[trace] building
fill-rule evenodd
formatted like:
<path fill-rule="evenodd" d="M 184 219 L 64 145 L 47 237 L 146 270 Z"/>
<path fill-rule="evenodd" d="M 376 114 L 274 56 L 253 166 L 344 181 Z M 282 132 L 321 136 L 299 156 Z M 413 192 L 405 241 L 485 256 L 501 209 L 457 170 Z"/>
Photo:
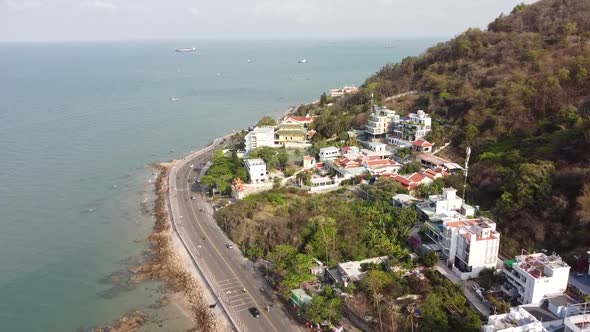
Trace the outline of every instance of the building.
<path fill-rule="evenodd" d="M 589 322 L 590 315 L 588 304 L 579 304 L 570 297 L 564 294 L 560 294 L 544 299 L 542 304 L 534 305 L 522 305 L 510 308 L 509 313 L 497 315 L 491 315 L 482 330 L 485 332 L 518 332 L 541 331 L 545 332 L 568 331 L 583 331 L 590 332 L 590 325 L 586 326 L 586 330 L 580 329 L 581 325 L 576 324 L 584 321 Z"/>
<path fill-rule="evenodd" d="M 316 167 L 316 158 L 310 155 L 305 155 L 303 158 L 303 168 L 306 170 L 308 170 Z"/>
<path fill-rule="evenodd" d="M 426 235 L 433 241 L 435 245 L 430 247 L 439 249 L 441 258 L 446 260 L 447 265 L 452 266 L 452 270 L 461 280 L 465 280 L 477 277 L 482 269 L 496 267 L 500 241 L 500 233 L 496 231 L 496 224 L 491 220 L 484 217 L 473 219 L 468 219 L 456 212 L 455 215 L 450 217 L 446 217 L 440 222 L 435 222 L 427 221 L 425 224 L 427 230 Z"/>
<path fill-rule="evenodd" d="M 431 153 L 433 146 L 435 145 L 423 139 L 420 139 L 415 141 L 411 142 L 412 148 L 413 150 L 424 153 Z"/>
<path fill-rule="evenodd" d="M 373 113 L 371 114 L 365 127 L 365 131 L 369 136 L 370 138 L 385 137 L 393 128 L 395 124 L 399 122 L 399 115 L 395 114 L 397 113 L 385 107 L 373 105 Z"/>
<path fill-rule="evenodd" d="M 431 118 L 423 110 L 419 110 L 415 113 L 410 113 L 408 117 L 400 118 L 398 122 L 397 122 L 393 131 L 393 136 L 400 139 L 407 141 L 415 141 L 420 139 L 426 136 L 431 130 Z"/>
<path fill-rule="evenodd" d="M 565 332 L 590 332 L 590 302 L 587 302 L 569 306 L 564 321 Z"/>
<path fill-rule="evenodd" d="M 465 216 L 473 216 L 475 213 L 474 208 L 464 203 L 463 199 L 457 196 L 457 190 L 449 186 L 449 188 L 443 188 L 441 195 L 432 195 L 422 202 L 417 205 L 417 212 L 419 217 L 423 220 L 436 221 L 440 221 L 442 217 L 449 216 L 448 212 L 458 212 Z"/>
<path fill-rule="evenodd" d="M 368 264 L 383 264 L 388 261 L 388 257 L 386 256 L 371 258 L 359 261 L 353 261 L 338 263 L 337 268 L 328 271 L 329 276 L 336 282 L 344 282 L 345 284 L 349 282 L 356 282 L 362 280 L 366 274 L 366 271 L 363 271 L 363 265 Z"/>
<path fill-rule="evenodd" d="M 574 295 L 580 298 L 584 298 L 586 296 L 590 296 L 590 250 L 584 256 L 579 257 L 574 271 L 571 272 L 568 282 L 568 290 Z"/>
<path fill-rule="evenodd" d="M 487 324 L 484 325 L 482 331 L 485 332 L 547 332 L 547 329 L 544 328 L 542 322 L 537 319 L 537 318 L 521 307 L 512 307 L 508 313 L 489 316 Z"/>
<path fill-rule="evenodd" d="M 367 159 L 362 163 L 367 169 L 367 171 L 373 175 L 395 174 L 401 168 L 400 164 L 390 159 Z"/>
<path fill-rule="evenodd" d="M 340 150 L 336 147 L 331 147 L 333 146 L 330 147 L 320 148 L 319 155 L 320 161 L 332 160 L 340 156 Z"/>
<path fill-rule="evenodd" d="M 262 159 L 259 158 L 255 159 L 244 159 L 244 163 L 249 175 L 250 181 L 253 184 L 264 183 L 268 182 L 268 176 L 267 172 L 266 163 Z"/>
<path fill-rule="evenodd" d="M 256 127 L 251 131 L 244 137 L 245 143 L 245 148 L 246 152 L 248 152 L 259 147 L 266 146 L 273 147 L 275 140 L 275 131 L 274 127 Z"/>
<path fill-rule="evenodd" d="M 453 174 L 454 174 L 463 170 L 463 167 L 460 165 L 448 160 L 439 157 L 431 154 L 420 153 L 416 155 L 416 160 L 421 163 L 423 167 L 428 168 L 433 168 L 443 167 Z"/>
<path fill-rule="evenodd" d="M 312 123 L 314 118 L 308 114 L 304 117 L 300 117 L 290 116 L 285 117 L 282 122 L 285 123 L 297 123 L 301 124 L 306 128 L 308 128 L 311 123 Z"/>
<path fill-rule="evenodd" d="M 307 141 L 307 137 L 308 133 L 307 128 L 301 123 L 291 120 L 281 122 L 276 128 L 274 133 L 276 144 L 283 144 L 292 142 L 303 143 Z"/>
<path fill-rule="evenodd" d="M 519 303 L 526 304 L 539 304 L 547 295 L 561 294 L 565 292 L 567 287 L 570 268 L 558 255 L 554 254 L 548 256 L 543 253 L 535 253 L 533 254 L 517 256 L 514 260 L 508 260 L 504 261 L 503 272 L 505 275 L 506 282 L 502 287 L 503 291 L 517 299 Z"/>
<path fill-rule="evenodd" d="M 452 270 L 460 279 L 464 280 L 478 277 L 481 270 L 485 268 L 490 268 L 495 269 L 497 264 L 500 241 L 500 233 L 496 231 L 496 223 L 486 218 L 479 218 L 455 222 L 443 223 L 443 229 L 448 237 L 444 240 L 442 245 L 444 254 L 448 249 L 449 255 L 447 263 L 452 265 Z M 453 247 L 456 247 L 453 253 Z"/>
<path fill-rule="evenodd" d="M 341 97 L 348 94 L 353 94 L 357 92 L 358 92 L 358 87 L 354 86 L 343 86 L 345 87 L 330 90 L 330 97 L 333 98 Z"/>
<path fill-rule="evenodd" d="M 407 208 L 413 206 L 416 201 L 417 200 L 413 197 L 409 195 L 405 194 L 396 194 L 396 195 L 392 197 L 392 201 L 391 202 L 393 206 L 403 208 Z"/>
<path fill-rule="evenodd" d="M 343 156 L 352 155 L 356 155 L 360 154 L 360 148 L 356 146 L 345 146 L 341 148 L 341 153 Z"/>

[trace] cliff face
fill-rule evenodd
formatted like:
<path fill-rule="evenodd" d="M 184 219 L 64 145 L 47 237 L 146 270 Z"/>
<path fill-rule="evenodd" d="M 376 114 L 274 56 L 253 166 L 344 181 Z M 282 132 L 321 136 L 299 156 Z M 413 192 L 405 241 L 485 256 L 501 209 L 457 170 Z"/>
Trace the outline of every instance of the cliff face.
<path fill-rule="evenodd" d="M 372 92 L 381 99 L 411 90 L 420 91 L 411 100 L 409 107 L 427 109 L 442 125 L 435 127 L 429 138 L 439 144 L 450 139 L 457 153 L 468 145 L 472 146 L 474 154 L 468 197 L 493 213 L 505 235 L 504 251 L 517 252 L 522 248 L 559 250 L 564 253 L 590 248 L 590 108 L 590 0 L 542 0 L 530 5 L 516 7 L 510 15 L 498 17 L 485 31 L 471 29 L 447 42 L 438 44 L 419 56 L 406 58 L 400 63 L 387 65 L 366 81 L 362 94 Z"/>

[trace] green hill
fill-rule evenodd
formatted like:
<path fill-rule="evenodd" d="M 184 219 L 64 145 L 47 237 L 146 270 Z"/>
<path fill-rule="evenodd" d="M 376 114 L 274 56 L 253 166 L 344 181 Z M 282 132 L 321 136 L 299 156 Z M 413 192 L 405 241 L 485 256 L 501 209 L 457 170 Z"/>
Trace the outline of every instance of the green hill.
<path fill-rule="evenodd" d="M 434 46 L 420 56 L 404 58 L 400 63 L 386 65 L 366 81 L 359 93 L 340 100 L 330 107 L 319 105 L 301 107 L 298 112 L 317 114 L 313 127 L 318 133 L 314 138 L 317 147 L 326 144 L 325 140 L 337 136 L 342 139 L 347 128 L 364 124 L 368 116 L 370 96 L 373 92 L 377 101 L 402 111 L 426 110 L 437 121 L 428 139 L 440 146 L 449 140 L 452 144 L 450 152 L 458 162 L 467 144 L 473 148 L 469 185 L 467 196 L 471 202 L 492 213 L 504 235 L 503 251 L 510 254 L 519 253 L 521 248 L 557 250 L 564 254 L 590 249 L 590 0 L 542 0 L 530 5 L 519 5 L 507 16 L 502 15 L 489 25 L 487 30 L 470 29 L 451 40 Z M 390 98 L 410 91 L 416 91 L 399 98 Z"/>
<path fill-rule="evenodd" d="M 438 44 L 419 56 L 406 58 L 400 63 L 387 65 L 365 82 L 365 93 L 372 91 L 382 100 L 389 96 L 413 90 L 419 92 L 407 103 L 412 109 L 421 108 L 430 112 L 441 124 L 430 137 L 439 144 L 448 139 L 457 153 L 467 145 L 472 146 L 475 158 L 470 175 L 468 197 L 493 213 L 505 237 L 503 250 L 514 253 L 522 248 L 558 250 L 565 253 L 590 247 L 590 35 L 590 0 L 543 0 L 530 5 L 518 5 L 509 16 L 501 16 L 489 25 L 487 30 L 471 29 L 447 42 Z"/>

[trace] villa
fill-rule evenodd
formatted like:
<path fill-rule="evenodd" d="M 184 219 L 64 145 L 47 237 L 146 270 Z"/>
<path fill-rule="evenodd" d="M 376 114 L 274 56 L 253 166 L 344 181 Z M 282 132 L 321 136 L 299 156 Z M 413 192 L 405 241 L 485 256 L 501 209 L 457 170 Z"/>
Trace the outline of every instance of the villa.
<path fill-rule="evenodd" d="M 425 137 L 431 130 L 431 117 L 422 110 L 419 110 L 415 113 L 410 113 L 408 117 L 400 118 L 396 124 L 393 130 L 393 136 L 396 138 L 407 141 L 415 141 Z"/>
<path fill-rule="evenodd" d="M 301 123 L 291 120 L 287 120 L 279 124 L 275 129 L 275 140 L 276 144 L 283 144 L 291 142 L 302 143 L 306 142 L 308 135 L 308 131 L 306 127 Z"/>
<path fill-rule="evenodd" d="M 250 181 L 253 184 L 265 183 L 268 182 L 268 176 L 267 171 L 266 164 L 260 157 L 255 159 L 245 159 L 244 164 L 248 172 Z"/>
<path fill-rule="evenodd" d="M 570 266 L 561 259 L 556 253 L 549 256 L 543 253 L 536 253 L 532 254 L 525 254 L 518 256 L 513 260 L 505 260 L 503 271 L 505 276 L 506 282 L 502 287 L 503 291 L 517 299 L 521 304 L 540 304 L 547 295 L 563 294 L 567 289 Z"/>
<path fill-rule="evenodd" d="M 357 92 L 358 92 L 358 87 L 354 86 L 343 86 L 345 87 L 330 90 L 330 97 L 334 98 L 341 97 L 348 94 L 353 94 Z"/>
<path fill-rule="evenodd" d="M 256 127 L 251 131 L 244 136 L 245 144 L 245 151 L 248 152 L 259 147 L 265 146 L 274 147 L 275 143 L 275 131 L 274 127 Z"/>
<path fill-rule="evenodd" d="M 385 107 L 373 105 L 373 113 L 371 114 L 365 127 L 365 132 L 372 138 L 384 137 L 391 131 L 395 124 L 399 122 L 400 118 L 396 113 L 396 112 Z"/>

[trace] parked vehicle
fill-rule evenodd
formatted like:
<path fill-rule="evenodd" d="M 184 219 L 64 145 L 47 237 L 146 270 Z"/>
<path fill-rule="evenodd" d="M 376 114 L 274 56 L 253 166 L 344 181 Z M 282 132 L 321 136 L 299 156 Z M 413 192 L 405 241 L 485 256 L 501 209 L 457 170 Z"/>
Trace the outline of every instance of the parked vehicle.
<path fill-rule="evenodd" d="M 260 313 L 256 307 L 252 307 L 247 310 L 252 314 L 252 316 L 256 318 L 260 317 Z"/>

